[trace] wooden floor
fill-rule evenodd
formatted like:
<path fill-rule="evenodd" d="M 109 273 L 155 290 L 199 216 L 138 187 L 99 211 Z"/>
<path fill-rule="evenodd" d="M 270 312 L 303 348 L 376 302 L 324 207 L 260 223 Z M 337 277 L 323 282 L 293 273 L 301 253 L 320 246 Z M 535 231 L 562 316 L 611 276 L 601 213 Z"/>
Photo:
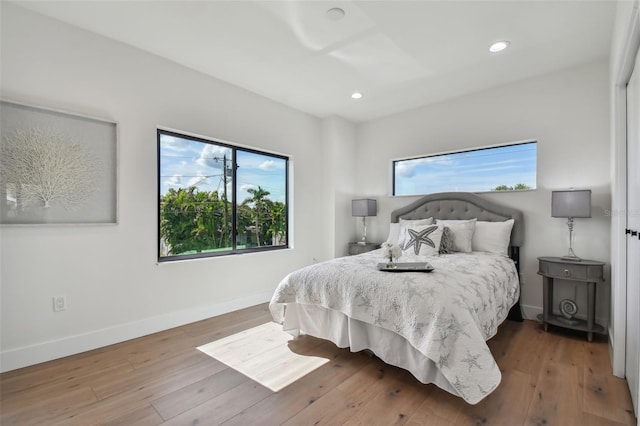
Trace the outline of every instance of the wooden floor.
<path fill-rule="evenodd" d="M 505 322 L 489 345 L 504 375 L 498 389 L 477 405 L 472 406 L 432 385 L 422 385 L 404 370 L 388 366 L 374 357 L 337 348 L 331 343 L 306 336 L 289 343 L 297 353 L 331 358 L 329 362 L 276 394 L 194 348 L 271 320 L 265 304 L 240 311 L 82 354 L 6 373 L 1 375 L 1 425 L 196 425 L 214 424 L 237 425 L 313 425 L 317 424 L 416 425 L 636 425 L 625 380 L 612 376 L 607 344 L 604 338 L 588 344 L 584 335 L 570 335 L 558 330 L 542 331 L 537 321 Z"/>

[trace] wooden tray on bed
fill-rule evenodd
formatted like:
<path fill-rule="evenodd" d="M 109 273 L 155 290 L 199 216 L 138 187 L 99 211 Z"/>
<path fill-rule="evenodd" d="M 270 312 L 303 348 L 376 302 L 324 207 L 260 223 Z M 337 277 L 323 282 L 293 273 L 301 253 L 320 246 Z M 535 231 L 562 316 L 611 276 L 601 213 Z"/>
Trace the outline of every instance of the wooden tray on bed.
<path fill-rule="evenodd" d="M 377 266 L 378 270 L 382 271 L 391 272 L 432 272 L 435 268 L 427 262 L 397 262 L 393 268 L 388 268 L 386 263 L 379 263 Z"/>

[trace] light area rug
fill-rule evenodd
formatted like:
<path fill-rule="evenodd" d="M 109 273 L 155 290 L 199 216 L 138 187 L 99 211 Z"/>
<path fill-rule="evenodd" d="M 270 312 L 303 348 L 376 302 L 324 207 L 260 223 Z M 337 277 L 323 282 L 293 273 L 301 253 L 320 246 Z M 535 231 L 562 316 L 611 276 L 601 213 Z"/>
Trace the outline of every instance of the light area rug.
<path fill-rule="evenodd" d="M 232 368 L 273 391 L 277 392 L 329 361 L 325 358 L 297 354 L 290 349 L 288 342 L 295 338 L 282 330 L 282 326 L 272 321 L 198 347 L 197 349 Z"/>

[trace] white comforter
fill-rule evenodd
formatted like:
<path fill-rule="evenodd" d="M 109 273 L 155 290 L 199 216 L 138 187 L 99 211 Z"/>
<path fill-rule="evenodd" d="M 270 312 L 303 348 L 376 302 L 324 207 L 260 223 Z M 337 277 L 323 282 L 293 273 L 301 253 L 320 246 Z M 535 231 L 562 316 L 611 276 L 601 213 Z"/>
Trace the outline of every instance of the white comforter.
<path fill-rule="evenodd" d="M 283 323 L 285 304 L 292 303 L 316 305 L 341 312 L 349 317 L 392 331 L 402 336 L 417 350 L 433 361 L 460 396 L 473 405 L 495 389 L 502 378 L 499 369 L 486 343 L 495 334 L 500 323 L 506 319 L 509 310 L 519 299 L 519 280 L 513 260 L 502 256 L 477 252 L 468 254 L 460 253 L 427 258 L 436 270 L 430 273 L 421 272 L 397 273 L 378 271 L 376 265 L 384 261 L 381 249 L 360 255 L 339 258 L 309 266 L 291 273 L 279 284 L 271 300 L 270 309 L 275 322 Z"/>

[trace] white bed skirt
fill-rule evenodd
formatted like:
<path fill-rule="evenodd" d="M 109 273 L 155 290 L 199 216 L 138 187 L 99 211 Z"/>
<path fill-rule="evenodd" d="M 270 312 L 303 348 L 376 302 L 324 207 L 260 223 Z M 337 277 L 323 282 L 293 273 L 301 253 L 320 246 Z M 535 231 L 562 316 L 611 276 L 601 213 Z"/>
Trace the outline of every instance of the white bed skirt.
<path fill-rule="evenodd" d="M 357 320 L 350 318 L 341 312 L 317 306 L 293 303 L 287 303 L 283 325 L 283 330 L 295 336 L 301 333 L 328 340 L 332 342 L 341 348 L 349 347 L 352 352 L 357 352 L 368 349 L 387 364 L 393 365 L 409 371 L 421 382 L 425 384 L 431 383 L 456 396 L 460 396 L 439 370 L 433 361 L 427 358 L 413 347 L 401 336 L 391 331 Z"/>

